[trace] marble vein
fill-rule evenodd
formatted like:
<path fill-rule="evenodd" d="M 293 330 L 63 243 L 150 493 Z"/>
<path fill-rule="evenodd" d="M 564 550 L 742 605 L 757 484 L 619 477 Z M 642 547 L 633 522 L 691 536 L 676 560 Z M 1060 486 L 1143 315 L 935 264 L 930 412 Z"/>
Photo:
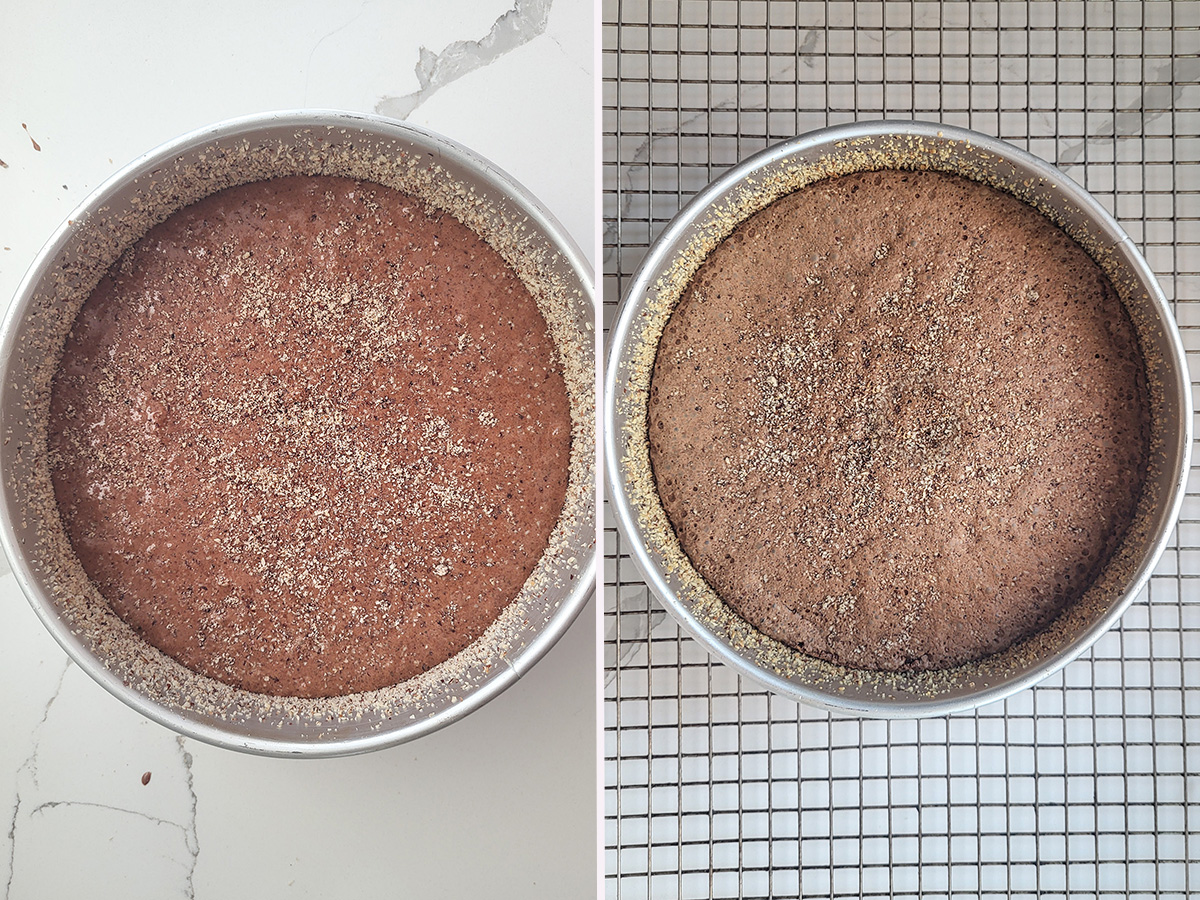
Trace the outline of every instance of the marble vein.
<path fill-rule="evenodd" d="M 605 670 L 605 687 L 610 686 L 615 679 L 618 670 L 647 652 L 647 642 L 651 633 L 667 618 L 666 610 L 659 605 L 657 598 L 643 585 L 628 585 L 620 591 L 617 601 L 617 615 L 608 628 L 606 644 L 617 643 L 620 649 L 617 665 Z"/>
<path fill-rule="evenodd" d="M 590 78 L 592 73 L 590 69 L 573 58 L 572 54 L 568 53 L 559 40 L 551 35 L 547 35 L 548 39 L 556 46 L 566 59 L 582 72 Z"/>
<path fill-rule="evenodd" d="M 309 54 L 305 67 L 305 74 L 304 99 L 303 106 L 308 107 L 308 95 L 311 76 L 312 63 L 318 49 L 328 40 L 351 26 L 363 16 L 369 4 L 364 0 L 357 13 L 340 26 L 325 34 L 315 42 Z"/>
<path fill-rule="evenodd" d="M 1065 168 L 1078 162 L 1083 155 L 1087 144 L 1104 138 L 1139 135 L 1144 131 L 1145 124 L 1162 116 L 1174 109 L 1185 88 L 1200 81 L 1200 58 L 1180 58 L 1158 67 L 1154 75 L 1145 86 L 1139 101 L 1117 111 L 1113 119 L 1102 123 L 1090 136 L 1066 147 L 1059 156 L 1058 165 Z"/>
<path fill-rule="evenodd" d="M 180 834 L 187 855 L 177 861 L 185 869 L 184 894 L 190 900 L 195 898 L 194 876 L 200 852 L 197 827 L 197 797 L 193 776 L 193 759 L 182 737 L 175 735 L 174 744 L 181 763 L 188 800 L 184 812 L 178 817 L 167 818 L 124 805 L 79 799 L 59 798 L 40 800 L 38 793 L 52 790 L 52 786 L 44 785 L 40 770 L 43 752 L 49 752 L 53 747 L 43 745 L 48 743 L 47 730 L 52 719 L 60 718 L 54 711 L 56 703 L 64 697 L 64 688 L 72 663 L 65 659 L 53 689 L 42 710 L 40 718 L 31 733 L 31 749 L 16 771 L 14 797 L 8 832 L 9 849 L 7 878 L 0 899 L 11 900 L 17 869 L 17 846 L 23 832 L 21 826 L 58 809 L 91 808 L 141 819 L 156 826 L 165 826 Z"/>
<path fill-rule="evenodd" d="M 650 155 L 654 144 L 665 139 L 677 139 L 687 127 L 707 117 L 713 111 L 730 109 L 736 106 L 736 100 L 726 100 L 713 105 L 712 111 L 702 111 L 680 122 L 675 132 L 650 135 L 636 148 L 629 162 L 622 167 L 622 177 L 625 183 L 621 186 L 620 195 L 621 199 L 618 219 L 608 222 L 605 227 L 605 262 L 609 262 L 615 253 L 620 221 L 628 217 L 636 193 L 633 187 L 633 171 L 651 166 Z M 652 241 L 658 234 L 651 234 Z"/>
<path fill-rule="evenodd" d="M 38 782 L 37 778 L 38 756 L 40 748 L 40 734 L 47 721 L 52 707 L 60 695 L 67 673 L 72 665 L 69 659 L 64 661 L 53 691 L 43 708 L 42 714 L 32 736 L 33 740 L 30 752 L 17 770 L 14 802 L 10 819 L 10 825 L 7 835 L 9 843 L 9 870 L 5 885 L 4 896 L 5 900 L 9 899 L 15 872 L 16 859 L 17 827 L 22 805 L 22 796 L 21 781 L 23 776 L 28 776 L 36 787 Z"/>
<path fill-rule="evenodd" d="M 194 876 L 200 853 L 197 826 L 197 815 L 198 799 L 195 789 L 193 771 L 193 757 L 187 749 L 183 736 L 176 736 L 175 742 L 184 768 L 186 784 L 190 800 L 187 824 L 183 827 L 185 844 L 190 855 L 191 861 L 186 880 L 186 896 L 191 900 L 195 898 Z"/>
<path fill-rule="evenodd" d="M 30 817 L 43 814 L 48 810 L 53 810 L 59 808 L 94 808 L 128 815 L 141 818 L 154 824 L 166 826 L 179 830 L 184 836 L 185 842 L 189 842 L 187 828 L 179 823 L 158 817 L 133 809 L 89 801 L 61 800 L 41 802 L 29 812 Z"/>
<path fill-rule="evenodd" d="M 498 18 L 484 37 L 478 40 L 455 41 L 436 54 L 422 45 L 414 71 L 420 86 L 417 91 L 399 96 L 385 96 L 375 105 L 376 112 L 403 120 L 441 88 L 480 68 L 488 65 L 507 53 L 527 43 L 544 32 L 548 21 L 552 0 L 515 0 L 513 7 Z"/>
<path fill-rule="evenodd" d="M 802 60 L 806 67 L 813 68 L 815 64 L 814 58 L 816 48 L 822 34 L 822 32 L 817 30 L 811 30 L 806 32 L 804 37 L 799 45 L 797 49 L 797 56 Z"/>

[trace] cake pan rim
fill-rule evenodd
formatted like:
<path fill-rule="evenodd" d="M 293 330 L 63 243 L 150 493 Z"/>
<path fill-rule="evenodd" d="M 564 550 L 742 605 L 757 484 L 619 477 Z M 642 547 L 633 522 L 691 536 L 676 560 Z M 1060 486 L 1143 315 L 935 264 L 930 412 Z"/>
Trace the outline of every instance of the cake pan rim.
<path fill-rule="evenodd" d="M 321 129 L 359 129 L 376 137 L 407 141 L 440 159 L 445 158 L 465 168 L 515 205 L 544 232 L 577 280 L 586 308 L 595 310 L 593 267 L 561 223 L 528 189 L 499 166 L 469 148 L 429 129 L 370 113 L 322 108 L 272 110 L 233 117 L 193 129 L 136 156 L 93 188 L 61 221 L 34 257 L 18 285 L 0 326 L 0 386 L 6 390 L 12 378 L 13 352 L 42 280 L 52 271 L 74 235 L 119 192 L 178 158 L 211 142 L 251 137 L 272 128 Z M 76 633 L 57 613 L 53 600 L 41 590 L 21 545 L 13 519 L 21 510 L 10 508 L 8 460 L 0 453 L 0 541 L 19 587 L 45 628 L 75 663 L 105 690 L 141 714 L 185 736 L 228 749 L 275 757 L 327 757 L 351 755 L 400 744 L 440 729 L 478 709 L 518 681 L 560 639 L 594 594 L 595 538 L 571 548 L 580 558 L 574 585 L 535 636 L 514 650 L 479 687 L 443 710 L 428 717 L 364 735 L 293 740 L 238 734 L 237 730 L 190 719 L 124 683 L 88 646 L 86 638 Z"/>
<path fill-rule="evenodd" d="M 1170 541 L 1184 498 L 1192 444 L 1191 389 L 1181 337 L 1163 291 L 1136 245 L 1102 205 L 1070 177 L 1046 161 L 1000 139 L 960 127 L 926 121 L 882 119 L 836 125 L 804 133 L 759 151 L 722 173 L 686 203 L 651 244 L 627 286 L 606 344 L 603 407 L 605 488 L 619 528 L 650 588 L 681 627 L 719 660 L 779 694 L 829 711 L 873 718 L 918 718 L 967 711 L 1010 696 L 1047 678 L 1081 655 L 1115 624 L 1143 588 Z M 1181 463 L 1171 476 L 1167 497 L 1153 518 L 1159 524 L 1123 595 L 1072 641 L 1019 676 L 965 695 L 928 700 L 850 701 L 835 691 L 796 683 L 745 658 L 698 619 L 673 590 L 642 535 L 622 464 L 622 441 L 618 432 L 620 394 L 625 383 L 621 375 L 628 347 L 650 291 L 686 244 L 687 231 L 718 201 L 763 168 L 802 153 L 862 139 L 870 140 L 890 137 L 962 142 L 1032 170 L 1083 212 L 1114 244 L 1126 250 L 1139 286 L 1148 294 L 1168 346 L 1174 382 L 1165 388 L 1179 420 L 1172 453 Z"/>

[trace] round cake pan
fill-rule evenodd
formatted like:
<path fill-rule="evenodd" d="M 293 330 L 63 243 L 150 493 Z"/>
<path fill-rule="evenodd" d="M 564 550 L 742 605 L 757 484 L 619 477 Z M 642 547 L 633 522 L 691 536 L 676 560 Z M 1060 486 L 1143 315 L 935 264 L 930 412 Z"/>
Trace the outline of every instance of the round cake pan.
<path fill-rule="evenodd" d="M 650 249 L 630 283 L 610 337 L 604 396 L 606 476 L 616 519 L 647 582 L 672 616 L 715 657 L 780 695 L 834 711 L 873 717 L 920 717 L 958 712 L 1009 696 L 1044 679 L 1084 652 L 1115 622 L 1143 588 L 1171 536 L 1184 495 L 1192 435 L 1190 383 L 1180 337 L 1164 295 L 1138 249 L 1098 201 L 1053 166 L 1003 141 L 967 130 L 932 123 L 876 121 L 837 126 L 799 136 L 747 159 L 702 190 L 671 222 Z M 654 485 L 647 448 L 646 414 L 651 373 L 661 332 L 688 281 L 709 253 L 743 220 L 775 200 L 820 179 L 853 172 L 894 168 L 941 171 L 961 175 L 1006 191 L 1038 209 L 1084 247 L 1111 279 L 1133 320 L 1146 361 L 1152 417 L 1148 482 L 1129 533 L 1093 586 L 1047 628 L 999 654 L 959 668 L 919 674 L 884 673 L 840 667 L 816 660 L 764 636 L 725 606 L 694 569 L 676 539 Z"/>
<path fill-rule="evenodd" d="M 465 147 L 433 133 L 381 117 L 336 111 L 305 110 L 269 113 L 231 120 L 187 134 L 134 160 L 95 190 L 53 234 L 28 271 L 7 313 L 0 336 L 0 483 L 0 537 L 19 583 L 44 625 L 83 670 L 133 709 L 185 735 L 229 748 L 272 756 L 335 756 L 367 751 L 413 739 L 462 718 L 517 681 L 564 633 L 593 592 L 595 544 L 595 440 L 593 278 L 588 262 L 552 215 L 514 179 Z M 571 477 L 565 508 L 547 549 L 520 595 L 482 637 L 445 664 L 396 687 L 321 702 L 274 698 L 235 689 L 196 675 L 137 639 L 100 598 L 69 550 L 53 499 L 45 453 L 45 418 L 50 382 L 75 312 L 102 274 L 147 229 L 176 210 L 230 184 L 286 174 L 335 174 L 374 180 L 419 195 L 452 198 L 443 207 L 485 236 L 506 259 L 521 258 L 524 272 L 536 272 L 538 305 L 554 312 L 551 331 L 564 365 L 572 409 Z"/>

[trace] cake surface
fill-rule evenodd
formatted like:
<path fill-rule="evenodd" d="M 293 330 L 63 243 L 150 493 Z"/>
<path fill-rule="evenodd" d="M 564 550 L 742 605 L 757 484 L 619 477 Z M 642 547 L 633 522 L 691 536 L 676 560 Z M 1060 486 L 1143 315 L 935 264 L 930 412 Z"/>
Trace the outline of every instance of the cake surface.
<path fill-rule="evenodd" d="M 831 178 L 788 195 L 743 222 L 704 262 L 684 292 L 660 339 L 650 387 L 648 418 L 650 460 L 659 495 L 684 552 L 720 598 L 766 635 L 821 659 L 858 668 L 895 671 L 946 668 L 998 652 L 1050 622 L 1093 581 L 1130 526 L 1145 478 L 1150 423 L 1144 366 L 1132 323 L 1107 278 L 1081 248 L 1037 211 L 1006 194 L 955 176 L 931 172 L 879 171 Z"/>
<path fill-rule="evenodd" d="M 341 177 L 295 176 L 231 187 L 180 211 L 146 234 L 101 281 L 76 318 L 52 390 L 48 439 L 51 473 L 63 523 L 79 561 L 110 605 L 146 640 L 198 673 L 249 691 L 300 697 L 335 696 L 392 685 L 438 665 L 477 638 L 513 599 L 532 572 L 564 507 L 571 440 L 570 406 L 559 361 L 535 299 L 499 255 L 461 222 L 395 190 Z"/>

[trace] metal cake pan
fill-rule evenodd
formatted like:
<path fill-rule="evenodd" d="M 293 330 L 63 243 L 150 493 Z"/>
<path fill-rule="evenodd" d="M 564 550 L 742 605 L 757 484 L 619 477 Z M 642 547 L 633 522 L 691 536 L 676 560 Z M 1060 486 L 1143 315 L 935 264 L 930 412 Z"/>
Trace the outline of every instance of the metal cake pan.
<path fill-rule="evenodd" d="M 1184 350 L 1167 301 L 1138 248 L 1097 200 L 1050 164 L 994 137 L 934 123 L 875 121 L 837 126 L 805 134 L 767 149 L 737 165 L 700 192 L 677 214 L 651 247 L 630 282 L 610 336 L 604 382 L 604 443 L 606 478 L 616 520 L 645 579 L 670 614 L 717 659 L 780 695 L 836 712 L 886 718 L 933 716 L 963 711 L 1006 697 L 1050 676 L 1084 652 L 1112 626 L 1143 588 L 1171 537 L 1184 495 L 1192 438 L 1192 400 Z M 1091 589 L 1047 628 L 1001 653 L 967 666 L 921 675 L 886 674 L 825 664 L 765 637 L 725 606 L 690 564 L 674 536 L 655 489 L 646 451 L 645 413 L 651 372 L 661 331 L 688 280 L 711 251 L 739 222 L 780 197 L 824 177 L 882 168 L 931 169 L 965 176 L 1002 189 L 1035 207 L 1079 242 L 1108 274 L 1133 319 L 1146 361 L 1152 408 L 1150 468 L 1142 501 L 1130 533 Z"/>
<path fill-rule="evenodd" d="M 185 735 L 223 747 L 271 756 L 332 756 L 363 752 L 414 739 L 460 719 L 517 681 L 563 634 L 593 593 L 595 559 L 593 275 L 584 256 L 552 215 L 513 178 L 462 145 L 425 130 L 377 116 L 326 110 L 272 112 L 230 120 L 189 133 L 135 159 L 91 193 L 67 218 L 36 257 L 8 310 L 0 335 L 0 536 L 18 582 L 45 626 L 79 666 L 111 693 L 142 714 Z M 374 168 L 407 172 L 404 178 L 449 180 L 470 202 L 471 215 L 495 233 L 515 235 L 510 244 L 536 261 L 538 277 L 553 285 L 562 325 L 554 337 L 567 369 L 586 367 L 586 390 L 568 376 L 573 416 L 572 476 L 563 517 L 535 573 L 541 586 L 520 595 L 501 639 L 488 633 L 458 655 L 455 672 L 434 671 L 419 684 L 325 702 L 282 703 L 210 682 L 197 696 L 183 685 L 199 678 L 145 645 L 136 654 L 113 652 L 114 644 L 128 644 L 128 626 L 70 585 L 52 551 L 66 539 L 52 503 L 38 507 L 32 499 L 49 484 L 44 450 L 44 411 L 37 410 L 74 315 L 61 310 L 85 298 L 101 272 L 150 226 L 182 206 L 225 186 L 230 177 L 243 181 L 300 171 L 354 175 Z M 243 159 L 258 175 L 229 176 L 233 157 Z"/>

